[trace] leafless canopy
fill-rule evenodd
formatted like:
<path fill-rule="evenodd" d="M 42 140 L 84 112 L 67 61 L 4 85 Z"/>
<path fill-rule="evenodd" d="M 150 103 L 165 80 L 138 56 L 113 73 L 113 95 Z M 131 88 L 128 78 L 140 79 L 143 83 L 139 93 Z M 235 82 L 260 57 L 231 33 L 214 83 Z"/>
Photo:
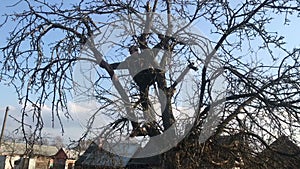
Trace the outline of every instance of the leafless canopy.
<path fill-rule="evenodd" d="M 112 68 L 111 63 L 124 61 L 129 55 L 127 49 L 133 45 L 139 46 L 139 50 L 154 49 L 163 50 L 158 63 L 166 69 L 166 83 L 169 90 L 163 91 L 170 103 L 166 109 L 156 115 L 157 123 L 162 133 L 166 127 L 166 118 L 173 116 L 176 109 L 185 104 L 197 105 L 189 138 L 200 138 L 205 120 L 209 117 L 210 107 L 222 104 L 222 111 L 218 111 L 219 123 L 213 130 L 215 136 L 242 133 L 246 135 L 253 152 L 258 152 L 271 141 L 281 135 L 288 135 L 292 138 L 299 137 L 300 90 L 299 61 L 299 48 L 289 48 L 279 27 L 287 27 L 299 18 L 300 4 L 298 0 L 244 0 L 238 1 L 216 0 L 190 1 L 168 0 L 163 1 L 105 0 L 57 1 L 53 3 L 37 0 L 32 1 L 26 0 L 13 5 L 11 10 L 23 5 L 23 10 L 3 16 L 5 20 L 0 27 L 4 28 L 9 24 L 14 25 L 7 34 L 7 44 L 1 48 L 4 54 L 1 63 L 1 81 L 14 86 L 23 107 L 19 121 L 25 134 L 28 126 L 33 127 L 35 135 L 33 140 L 39 137 L 45 120 L 52 120 L 53 125 L 57 120 L 63 128 L 61 118 L 71 118 L 68 108 L 68 102 L 72 97 L 76 65 L 83 61 L 91 64 L 89 71 L 95 71 L 95 77 L 86 80 L 94 86 L 90 94 L 98 101 L 99 107 L 91 117 L 87 127 L 87 133 L 94 130 L 97 114 L 105 114 L 115 119 L 106 126 L 96 126 L 102 131 L 118 131 L 126 135 L 130 133 L 130 118 L 140 118 L 142 109 L 138 104 L 138 88 L 127 72 L 120 73 Z M 187 68 L 193 76 L 193 92 L 185 95 L 177 96 L 184 88 L 183 84 Z M 223 98 L 215 99 L 212 86 L 216 83 L 216 78 L 224 77 L 223 85 L 225 85 L 226 93 Z M 52 119 L 43 119 L 43 105 L 52 105 Z M 192 27 L 196 27 L 206 33 L 205 36 L 195 36 L 190 32 L 182 31 Z M 202 54 L 195 52 L 194 45 L 200 45 Z M 119 100 L 128 105 L 123 108 L 118 107 Z M 110 34 L 117 34 L 116 39 L 109 39 Z M 192 63 L 196 71 L 190 70 Z M 153 19 L 156 14 L 163 16 Z M 110 51 L 102 52 L 110 46 Z M 189 119 L 185 117 L 186 123 L 190 123 Z M 132 105 L 138 111 L 132 111 Z M 217 64 L 212 60 L 217 57 Z M 154 86 L 153 93 L 158 90 Z M 124 26 L 120 22 L 128 24 Z M 28 121 L 29 116 L 32 121 Z"/>

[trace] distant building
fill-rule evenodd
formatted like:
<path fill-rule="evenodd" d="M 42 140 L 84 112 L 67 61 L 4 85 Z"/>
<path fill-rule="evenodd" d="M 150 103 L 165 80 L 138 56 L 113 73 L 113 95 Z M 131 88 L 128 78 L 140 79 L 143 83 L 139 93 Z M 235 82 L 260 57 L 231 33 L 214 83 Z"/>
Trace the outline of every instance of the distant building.
<path fill-rule="evenodd" d="M 67 155 L 62 148 L 60 149 L 59 149 L 57 153 L 54 155 L 52 157 L 50 164 L 50 169 L 65 169 L 65 164 L 67 159 L 68 159 Z"/>
<path fill-rule="evenodd" d="M 20 168 L 24 169 L 20 166 L 30 166 L 27 168 L 34 169 L 45 169 L 49 167 L 49 160 L 50 160 L 52 155 L 53 155 L 58 151 L 56 147 L 52 146 L 40 145 L 34 145 L 33 150 L 33 155 L 30 159 L 26 157 L 23 156 L 26 150 L 26 144 L 22 143 L 9 142 L 5 142 L 1 144 L 0 155 L 1 155 L 0 168 L 1 169 L 12 169 L 12 168 L 16 169 Z"/>
<path fill-rule="evenodd" d="M 72 157 L 72 152 L 68 150 L 60 149 L 59 150 L 54 146 L 38 145 L 34 145 L 33 149 L 33 153 L 30 158 L 24 156 L 26 149 L 26 144 L 22 143 L 5 142 L 1 144 L 0 153 L 0 169 L 47 169 L 51 168 L 60 169 L 71 169 L 74 165 L 75 161 L 74 154 Z"/>

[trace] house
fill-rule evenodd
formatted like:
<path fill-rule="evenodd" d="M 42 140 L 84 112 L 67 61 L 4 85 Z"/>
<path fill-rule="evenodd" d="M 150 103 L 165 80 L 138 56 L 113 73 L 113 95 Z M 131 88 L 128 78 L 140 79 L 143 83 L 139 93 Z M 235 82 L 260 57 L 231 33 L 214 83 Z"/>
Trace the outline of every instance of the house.
<path fill-rule="evenodd" d="M 60 148 L 56 154 L 52 156 L 52 158 L 50 162 L 50 168 L 60 169 L 64 169 L 65 168 L 65 164 L 68 157 L 67 155 L 62 148 L 61 149 Z"/>
<path fill-rule="evenodd" d="M 25 157 L 23 156 L 26 150 L 26 144 L 22 143 L 9 142 L 5 142 L 1 144 L 0 155 L 1 153 L 0 169 L 9 169 L 13 168 L 15 169 L 22 168 L 21 166 L 27 165 L 29 169 L 43 169 L 48 168 L 51 157 L 53 155 L 57 152 L 57 148 L 53 146 L 39 145 L 34 145 L 33 148 L 33 154 L 31 158 Z"/>
<path fill-rule="evenodd" d="M 126 166 L 130 159 L 130 157 L 126 156 L 122 156 L 116 155 L 104 149 L 103 146 L 99 146 L 94 142 L 92 142 L 85 152 L 81 155 L 75 163 L 75 168 L 78 169 L 86 169 L 107 168 L 122 168 Z M 120 144 L 119 147 L 125 146 L 124 147 L 124 149 L 130 150 L 127 152 L 135 152 L 137 148 L 137 145 L 130 145 Z"/>
<path fill-rule="evenodd" d="M 299 169 L 300 167 L 300 147 L 299 147 L 288 138 L 288 137 L 284 135 L 280 137 L 267 147 L 267 148 L 257 155 L 257 160 L 254 161 L 256 161 L 252 166 L 256 165 L 256 168 L 260 169 L 286 168 L 284 169 Z"/>
<path fill-rule="evenodd" d="M 75 164 L 75 159 L 74 152 L 73 152 L 70 150 L 66 150 L 62 148 L 58 150 L 58 152 L 54 155 L 53 155 L 49 163 L 49 168 L 58 169 L 72 169 Z"/>
<path fill-rule="evenodd" d="M 138 144 L 118 143 L 113 146 L 114 148 L 111 153 L 104 144 L 99 145 L 94 142 L 92 142 L 85 152 L 81 155 L 75 163 L 75 169 L 112 169 L 118 168 L 137 169 L 144 169 L 153 168 L 159 165 L 161 161 L 159 156 L 150 157 L 146 158 L 133 158 L 134 156 L 141 148 Z M 117 151 L 119 155 L 112 153 L 112 152 Z"/>
<path fill-rule="evenodd" d="M 75 156 L 70 156 L 75 153 L 69 150 L 60 149 L 58 150 L 55 146 L 39 145 L 33 145 L 33 152 L 30 158 L 23 155 L 25 154 L 26 148 L 26 144 L 22 143 L 9 142 L 5 142 L 1 144 L 0 153 L 0 169 L 24 169 L 24 167 L 30 169 L 47 169 L 52 166 L 53 168 L 60 169 L 60 168 L 64 169 L 68 169 L 73 167 L 75 162 Z"/>

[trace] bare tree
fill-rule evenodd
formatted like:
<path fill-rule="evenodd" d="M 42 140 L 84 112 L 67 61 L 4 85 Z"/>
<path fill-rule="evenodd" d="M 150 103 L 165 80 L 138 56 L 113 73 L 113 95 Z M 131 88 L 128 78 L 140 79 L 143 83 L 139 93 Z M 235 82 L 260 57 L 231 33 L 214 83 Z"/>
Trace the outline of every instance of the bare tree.
<path fill-rule="evenodd" d="M 60 136 L 55 136 L 52 141 L 51 145 L 55 146 L 57 149 L 63 148 L 64 146 L 64 142 L 62 137 Z"/>
<path fill-rule="evenodd" d="M 234 135 L 241 132 L 249 146 L 254 149 L 243 149 L 242 154 L 248 153 L 247 158 L 260 151 L 272 140 L 284 134 L 294 138 L 299 134 L 299 48 L 289 49 L 285 44 L 284 35 L 277 32 L 272 23 L 276 17 L 285 17 L 282 26 L 288 26 L 292 16 L 300 13 L 299 1 L 271 0 L 257 0 L 233 2 L 225 1 L 156 1 L 150 2 L 109 0 L 101 1 L 93 0 L 75 2 L 69 5 L 64 1 L 52 4 L 44 1 L 21 1 L 17 4 L 26 6 L 25 11 L 6 15 L 6 20 L 3 26 L 13 20 L 15 24 L 8 37 L 7 45 L 1 48 L 4 55 L 2 63 L 1 79 L 5 79 L 14 86 L 23 105 L 21 121 L 24 133 L 29 125 L 27 115 L 33 118 L 35 128 L 34 132 L 38 139 L 44 124 L 42 110 L 44 104 L 51 104 L 53 125 L 56 117 L 61 124 L 62 114 L 70 118 L 67 102 L 74 87 L 74 66 L 81 61 L 90 62 L 96 78 L 88 79 L 93 85 L 92 91 L 85 90 L 99 101 L 100 107 L 91 117 L 88 123 L 88 132 L 92 131 L 99 113 L 113 117 L 114 121 L 100 129 L 106 136 L 125 135 L 137 136 L 142 135 L 157 136 L 167 131 L 176 121 L 175 110 L 180 106 L 186 104 L 195 105 L 195 116 L 184 118 L 184 122 L 191 125 L 191 131 L 176 149 L 175 157 L 169 154 L 173 163 L 166 163 L 167 167 L 174 168 L 186 165 L 194 169 L 202 165 L 198 162 L 186 164 L 183 161 L 185 155 L 191 156 L 190 161 L 201 159 L 220 168 L 224 163 L 212 163 L 213 159 L 203 159 L 202 142 L 204 128 L 208 128 L 215 134 L 209 138 L 214 141 L 219 135 Z M 132 73 L 129 61 L 141 64 L 141 56 L 152 56 L 147 61 L 152 70 L 137 78 L 138 73 Z M 184 95 L 177 97 L 183 89 L 184 79 L 188 73 L 193 75 L 193 95 Z M 225 98 L 213 96 L 223 94 L 214 91 L 213 86 L 222 74 L 225 75 L 226 93 Z M 203 36 L 193 35 L 193 30 L 189 31 L 195 25 L 211 29 L 210 40 Z M 211 120 L 210 113 L 213 107 L 224 108 L 215 115 L 222 119 L 210 127 L 206 122 Z M 166 105 L 159 111 L 151 111 L 155 100 L 161 105 Z M 127 51 L 132 47 L 136 47 L 137 57 Z M 112 33 L 119 35 L 115 40 L 107 40 Z M 111 47 L 111 52 L 103 53 L 104 48 Z M 122 74 L 118 69 L 130 69 Z M 165 16 L 158 18 L 156 13 Z M 125 107 L 118 106 L 121 101 Z M 219 63 L 215 64 L 215 56 Z M 140 119 L 146 121 L 142 125 Z M 147 78 L 139 82 L 142 77 Z"/>

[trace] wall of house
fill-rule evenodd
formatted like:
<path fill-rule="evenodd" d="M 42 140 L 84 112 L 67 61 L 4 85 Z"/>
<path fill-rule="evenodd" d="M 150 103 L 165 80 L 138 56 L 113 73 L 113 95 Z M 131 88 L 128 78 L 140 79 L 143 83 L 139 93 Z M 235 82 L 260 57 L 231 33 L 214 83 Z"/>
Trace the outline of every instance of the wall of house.
<path fill-rule="evenodd" d="M 26 169 L 48 169 L 52 164 L 52 168 L 59 169 L 73 169 L 76 160 L 72 159 L 65 159 L 68 157 L 63 153 L 58 153 L 56 157 L 53 160 L 53 156 L 36 156 L 28 160 L 29 159 L 21 159 L 21 156 L 17 155 L 11 155 L 13 156 L 7 155 L 0 155 L 0 169 L 24 169 L 23 165 L 24 163 L 28 164 L 28 168 Z M 16 166 L 15 164 L 18 160 L 18 164 Z"/>
<path fill-rule="evenodd" d="M 63 149 L 60 149 L 53 157 L 53 168 L 56 169 L 65 169 L 66 162 L 67 158 L 67 156 Z"/>
<path fill-rule="evenodd" d="M 24 168 L 23 164 L 24 165 L 26 166 L 28 163 L 28 169 L 36 169 L 35 165 L 36 163 L 36 159 L 34 158 L 32 158 L 28 160 L 28 158 L 23 158 L 19 164 L 20 165 L 16 165 L 12 168 L 15 169 L 24 169 Z M 10 167 L 9 169 L 11 169 Z"/>
<path fill-rule="evenodd" d="M 29 164 L 28 169 L 36 169 L 36 159 L 35 158 L 31 159 L 33 158 L 29 159 Z"/>
<path fill-rule="evenodd" d="M 37 157 L 36 160 L 35 169 L 48 169 L 49 167 L 50 162 L 50 158 L 49 157 L 45 157 L 41 156 L 42 157 Z"/>
<path fill-rule="evenodd" d="M 19 163 L 19 165 L 14 165 L 15 162 L 21 158 L 21 157 L 17 155 L 15 156 L 0 156 L 0 157 L 4 159 L 0 160 L 0 169 L 22 169 L 22 162 Z M 29 162 L 28 169 L 47 169 L 49 168 L 49 164 L 50 158 L 48 157 L 37 157 L 29 159 Z"/>
<path fill-rule="evenodd" d="M 20 156 L 6 156 L 5 160 L 5 164 L 4 167 L 5 165 L 4 169 L 12 169 L 13 166 L 14 168 L 14 162 L 20 159 Z"/>

